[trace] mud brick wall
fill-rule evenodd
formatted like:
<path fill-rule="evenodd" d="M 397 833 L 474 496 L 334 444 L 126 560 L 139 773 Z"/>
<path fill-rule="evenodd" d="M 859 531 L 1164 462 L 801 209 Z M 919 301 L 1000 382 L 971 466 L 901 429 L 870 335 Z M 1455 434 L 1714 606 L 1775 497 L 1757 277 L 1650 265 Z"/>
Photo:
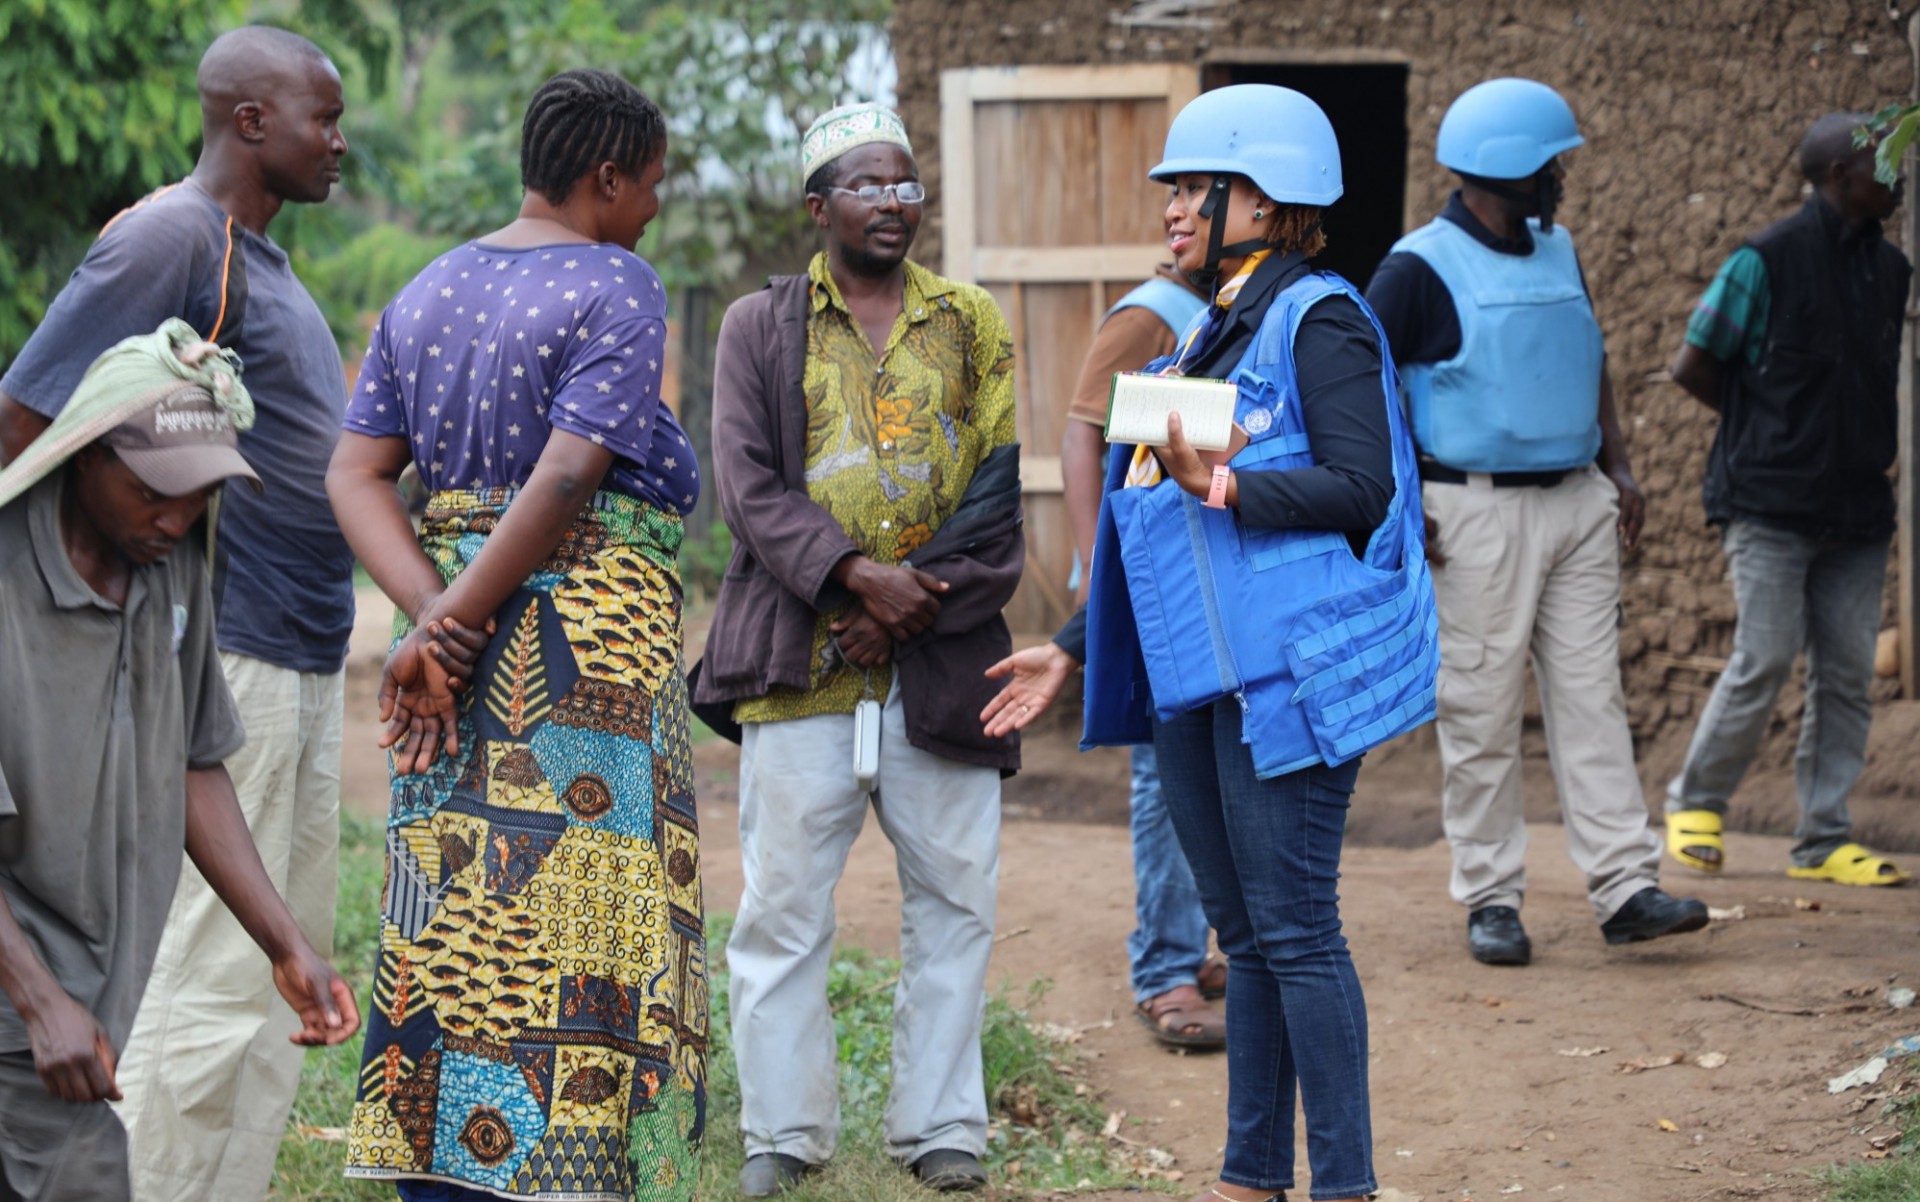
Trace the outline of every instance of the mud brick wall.
<path fill-rule="evenodd" d="M 1607 338 L 1618 402 L 1650 513 L 1642 544 L 1625 562 L 1623 654 L 1630 712 L 1649 778 L 1675 764 L 1720 662 L 1730 651 L 1734 606 L 1715 532 L 1705 524 L 1699 490 L 1714 417 L 1665 379 L 1691 306 L 1722 261 L 1750 233 L 1797 207 L 1804 193 L 1794 160 L 1798 139 L 1813 118 L 1838 109 L 1872 110 L 1911 93 L 1913 69 L 1903 29 L 1877 0 L 1606 0 L 1586 5 L 1448 0 L 1412 4 L 1347 0 L 1236 0 L 1191 12 L 1217 20 L 1214 29 L 1133 27 L 1118 21 L 1139 6 L 1110 0 L 899 0 L 892 26 L 901 104 L 934 200 L 916 252 L 925 263 L 940 262 L 939 74 L 947 68 L 996 65 L 1209 61 L 1259 50 L 1274 55 L 1388 51 L 1408 59 L 1408 210 L 1413 225 L 1439 209 L 1453 183 L 1431 157 L 1438 123 L 1452 97 L 1484 78 L 1518 74 L 1549 82 L 1567 96 L 1580 118 L 1588 145 L 1568 156 L 1568 196 L 1559 217 L 1574 233 Z M 1792 751 L 1783 735 L 1800 698 L 1790 689 L 1764 760 L 1778 766 Z"/>

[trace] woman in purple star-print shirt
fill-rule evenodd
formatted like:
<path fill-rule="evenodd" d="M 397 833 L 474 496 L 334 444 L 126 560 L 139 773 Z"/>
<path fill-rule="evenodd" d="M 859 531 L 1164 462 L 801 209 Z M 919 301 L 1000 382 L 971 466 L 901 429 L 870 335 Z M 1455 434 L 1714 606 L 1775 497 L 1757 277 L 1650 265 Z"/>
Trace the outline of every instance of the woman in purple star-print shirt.
<path fill-rule="evenodd" d="M 542 85 L 522 123 L 523 208 L 516 222 L 437 258 L 387 306 L 375 330 L 328 478 L 329 496 L 353 550 L 412 627 L 390 653 L 381 692 L 386 745 L 394 747 L 383 924 L 359 1090 L 349 1130 L 347 1176 L 394 1182 L 403 1202 L 558 1197 L 606 1202 L 688 1202 L 698 1182 L 706 1079 L 707 989 L 676 552 L 700 483 L 688 440 L 659 398 L 666 298 L 655 272 L 630 250 L 658 209 L 667 131 L 657 107 L 616 75 L 571 70 Z M 417 537 L 393 484 L 411 462 L 430 493 Z"/>

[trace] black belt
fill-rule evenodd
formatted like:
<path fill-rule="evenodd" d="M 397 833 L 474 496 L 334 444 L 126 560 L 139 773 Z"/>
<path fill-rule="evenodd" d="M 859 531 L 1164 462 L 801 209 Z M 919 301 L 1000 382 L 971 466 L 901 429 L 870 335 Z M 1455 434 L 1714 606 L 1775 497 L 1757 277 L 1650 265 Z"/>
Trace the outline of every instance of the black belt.
<path fill-rule="evenodd" d="M 1488 473 L 1495 488 L 1528 487 L 1550 488 L 1557 485 L 1570 473 L 1566 470 L 1549 471 L 1501 472 Z M 1466 484 L 1470 474 L 1429 460 L 1421 460 L 1418 464 L 1418 474 L 1422 481 L 1451 484 Z"/>

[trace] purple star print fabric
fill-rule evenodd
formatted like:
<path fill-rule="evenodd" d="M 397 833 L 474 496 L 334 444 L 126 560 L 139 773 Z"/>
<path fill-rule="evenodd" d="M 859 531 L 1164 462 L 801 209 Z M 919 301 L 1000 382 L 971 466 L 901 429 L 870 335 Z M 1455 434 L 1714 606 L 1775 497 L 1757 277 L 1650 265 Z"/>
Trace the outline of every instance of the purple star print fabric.
<path fill-rule="evenodd" d="M 371 436 L 408 438 L 417 470 L 430 491 L 524 485 L 553 429 L 611 448 L 617 456 L 602 486 L 683 515 L 692 508 L 699 491 L 698 465 L 681 427 L 659 398 L 666 339 L 666 293 L 652 267 L 630 252 L 607 244 L 568 244 L 516 250 L 469 242 L 436 260 L 399 293 L 377 323 L 344 423 L 345 430 Z"/>

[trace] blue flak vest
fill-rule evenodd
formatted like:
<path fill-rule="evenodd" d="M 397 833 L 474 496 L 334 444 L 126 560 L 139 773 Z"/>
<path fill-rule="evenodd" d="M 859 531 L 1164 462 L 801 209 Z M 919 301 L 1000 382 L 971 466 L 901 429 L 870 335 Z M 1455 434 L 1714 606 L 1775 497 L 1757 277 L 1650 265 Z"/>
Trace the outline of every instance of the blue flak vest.
<path fill-rule="evenodd" d="M 1405 365 L 1402 375 L 1419 450 L 1442 464 L 1464 472 L 1559 471 L 1593 462 L 1601 443 L 1598 413 L 1604 345 L 1569 233 L 1563 226 L 1544 234 L 1532 220 L 1534 251 L 1529 255 L 1504 254 L 1487 247 L 1449 220 L 1437 219 L 1397 241 L 1392 251 L 1416 254 L 1434 269 L 1453 299 L 1461 328 L 1461 346 L 1455 357 L 1437 364 Z"/>
<path fill-rule="evenodd" d="M 1329 530 L 1246 528 L 1232 509 L 1210 510 L 1169 479 L 1149 488 L 1122 488 L 1131 454 L 1112 454 L 1099 523 L 1089 599 L 1083 747 L 1148 742 L 1155 714 L 1164 721 L 1228 696 L 1237 697 L 1257 776 L 1269 778 L 1320 763 L 1337 765 L 1433 718 L 1439 657 L 1438 626 L 1425 550 L 1415 451 L 1398 403 L 1395 370 L 1383 353 L 1381 383 L 1392 443 L 1394 491 L 1386 516 L 1358 558 L 1345 535 Z M 1350 283 L 1333 274 L 1313 272 L 1274 299 L 1245 357 L 1227 378 L 1238 387 L 1236 418 L 1252 437 L 1230 465 L 1248 471 L 1302 469 L 1313 465 L 1295 377 L 1292 344 L 1311 305 L 1333 295 L 1352 298 L 1380 334 L 1377 321 Z"/>
<path fill-rule="evenodd" d="M 1207 301 L 1192 291 L 1164 277 L 1156 276 L 1129 292 L 1111 307 L 1105 316 L 1109 318 L 1124 308 L 1141 307 L 1149 309 L 1177 334 L 1184 332 L 1193 321 L 1205 311 Z"/>

